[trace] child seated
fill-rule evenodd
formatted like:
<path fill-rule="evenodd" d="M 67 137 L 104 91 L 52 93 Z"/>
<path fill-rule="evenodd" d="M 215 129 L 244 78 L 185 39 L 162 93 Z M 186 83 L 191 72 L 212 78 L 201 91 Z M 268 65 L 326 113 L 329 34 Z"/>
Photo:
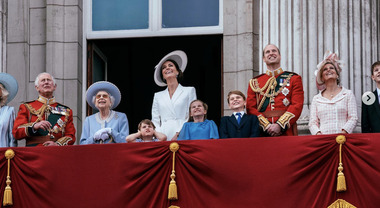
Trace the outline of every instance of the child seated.
<path fill-rule="evenodd" d="M 148 119 L 143 119 L 138 125 L 138 132 L 136 133 L 130 134 L 130 135 L 126 137 L 126 142 L 130 143 L 131 142 L 148 142 L 165 141 L 167 140 L 167 136 L 162 133 L 155 131 L 155 126 L 152 121 Z"/>

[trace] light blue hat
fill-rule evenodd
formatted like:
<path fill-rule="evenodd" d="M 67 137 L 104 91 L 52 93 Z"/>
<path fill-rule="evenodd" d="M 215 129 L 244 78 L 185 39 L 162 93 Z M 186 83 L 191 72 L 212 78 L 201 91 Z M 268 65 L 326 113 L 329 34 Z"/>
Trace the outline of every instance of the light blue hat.
<path fill-rule="evenodd" d="M 105 91 L 107 92 L 115 98 L 115 100 L 111 108 L 112 109 L 116 108 L 119 104 L 121 100 L 121 93 L 117 86 L 112 83 L 105 81 L 99 81 L 95 83 L 94 83 L 87 89 L 86 96 L 87 103 L 94 109 L 97 109 L 95 105 L 95 103 L 93 103 L 93 97 L 100 91 Z"/>
<path fill-rule="evenodd" d="M 7 103 L 8 103 L 12 100 L 13 100 L 16 95 L 18 91 L 18 84 L 16 79 L 11 75 L 7 73 L 0 73 L 0 82 L 5 88 L 9 93 L 6 104 Z"/>

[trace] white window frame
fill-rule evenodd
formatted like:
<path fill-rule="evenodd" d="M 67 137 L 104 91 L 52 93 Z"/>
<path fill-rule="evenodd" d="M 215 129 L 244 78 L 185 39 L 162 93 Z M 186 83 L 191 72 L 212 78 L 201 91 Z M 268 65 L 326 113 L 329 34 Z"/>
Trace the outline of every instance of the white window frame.
<path fill-rule="evenodd" d="M 84 3 L 85 11 L 84 18 L 86 22 L 84 23 L 86 32 L 86 39 L 101 39 L 114 38 L 145 37 L 168 36 L 190 35 L 211 34 L 223 34 L 223 0 L 219 0 L 219 25 L 215 26 L 195 27 L 168 28 L 162 28 L 162 0 L 149 0 L 149 27 L 146 29 L 117 30 L 97 31 L 92 31 L 92 0 L 85 0 Z"/>

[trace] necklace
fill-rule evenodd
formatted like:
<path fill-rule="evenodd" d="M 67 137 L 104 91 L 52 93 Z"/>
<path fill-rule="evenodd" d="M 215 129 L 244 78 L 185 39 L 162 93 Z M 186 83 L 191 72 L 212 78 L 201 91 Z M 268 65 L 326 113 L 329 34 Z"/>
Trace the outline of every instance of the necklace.
<path fill-rule="evenodd" d="M 330 97 L 330 99 L 334 97 L 336 95 L 336 91 L 340 88 L 336 88 L 331 92 Z"/>

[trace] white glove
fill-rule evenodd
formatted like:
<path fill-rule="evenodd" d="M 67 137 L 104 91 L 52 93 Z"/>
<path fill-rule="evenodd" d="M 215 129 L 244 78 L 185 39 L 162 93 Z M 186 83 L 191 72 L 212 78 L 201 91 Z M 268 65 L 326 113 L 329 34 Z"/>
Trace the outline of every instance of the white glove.
<path fill-rule="evenodd" d="M 111 128 L 105 128 L 98 130 L 94 135 L 94 141 L 98 141 L 102 140 L 103 142 L 108 139 L 109 139 L 110 136 L 112 131 L 111 132 Z"/>

